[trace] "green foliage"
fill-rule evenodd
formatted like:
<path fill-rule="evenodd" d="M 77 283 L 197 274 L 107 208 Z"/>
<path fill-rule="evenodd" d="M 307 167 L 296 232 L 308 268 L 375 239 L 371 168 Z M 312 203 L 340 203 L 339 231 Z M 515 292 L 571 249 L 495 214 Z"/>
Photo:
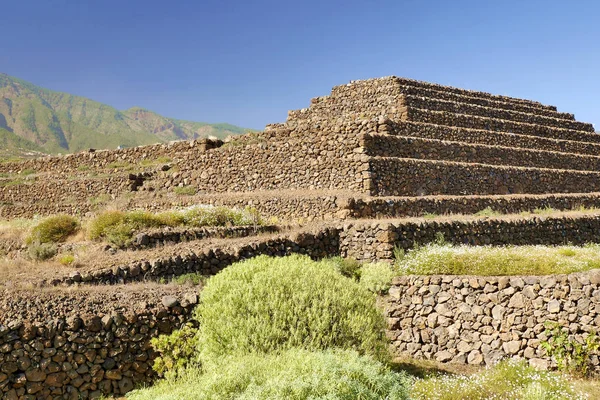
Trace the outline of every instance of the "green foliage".
<path fill-rule="evenodd" d="M 114 226 L 122 224 L 125 222 L 125 213 L 120 211 L 105 211 L 94 218 L 90 222 L 88 228 L 88 234 L 89 238 L 93 240 L 101 238 L 106 236 L 109 229 Z"/>
<path fill-rule="evenodd" d="M 434 219 L 438 217 L 439 217 L 439 215 L 434 213 L 424 213 L 422 217 L 426 219 Z"/>
<path fill-rule="evenodd" d="M 80 226 L 78 221 L 74 217 L 67 215 L 57 215 L 46 218 L 32 228 L 31 232 L 25 242 L 29 244 L 36 242 L 43 244 L 46 243 L 54 243 L 63 242 L 69 236 L 77 232 Z"/>
<path fill-rule="evenodd" d="M 334 267 L 337 272 L 346 277 L 351 278 L 355 280 L 359 280 L 361 275 L 361 263 L 354 259 L 350 258 L 345 258 L 338 256 L 328 258 L 323 261 L 330 264 Z"/>
<path fill-rule="evenodd" d="M 461 275 L 533 275 L 566 274 L 600 268 L 600 245 L 594 244 L 583 246 L 509 246 L 502 247 L 484 246 L 453 245 L 433 243 L 409 251 L 401 257 L 397 257 L 396 263 L 399 274 L 410 274 L 425 275 L 438 274 Z"/>
<path fill-rule="evenodd" d="M 28 256 L 33 260 L 38 261 L 42 261 L 47 260 L 53 257 L 57 254 L 57 247 L 55 243 L 41 243 L 38 241 L 29 244 L 27 248 Z"/>
<path fill-rule="evenodd" d="M 185 226 L 192 227 L 215 226 L 237 226 L 250 225 L 263 222 L 251 209 L 237 210 L 224 207 L 194 206 L 185 209 L 168 211 L 156 214 L 146 211 L 137 210 L 129 212 L 113 211 L 105 211 L 94 218 L 90 223 L 88 229 L 88 235 L 91 240 L 103 239 L 112 244 L 119 247 L 125 246 L 131 242 L 135 233 L 143 229 L 153 228 Z"/>
<path fill-rule="evenodd" d="M 370 263 L 362 265 L 360 272 L 360 278 L 359 282 L 361 286 L 372 292 L 379 294 L 386 293 L 391 286 L 392 278 L 397 275 L 395 269 L 389 264 L 382 262 L 378 263 Z"/>
<path fill-rule="evenodd" d="M 416 380 L 412 388 L 411 397 L 416 400 L 477 400 L 500 399 L 523 400 L 547 400 L 551 399 L 572 400 L 584 399 L 563 376 L 550 372 L 538 371 L 528 365 L 523 361 L 504 360 L 492 368 L 470 376 L 442 376 Z"/>
<path fill-rule="evenodd" d="M 243 400 L 311 400 L 315 399 L 348 400 L 403 400 L 409 398 L 408 391 L 410 381 L 405 374 L 392 372 L 384 365 L 368 356 L 361 356 L 357 352 L 348 350 L 331 350 L 314 352 L 298 349 L 291 349 L 278 354 L 263 355 L 253 354 L 236 357 L 227 357 L 212 366 L 207 366 L 203 374 L 199 369 L 189 370 L 177 380 L 165 380 L 150 388 L 134 391 L 127 396 L 134 400 L 158 399 L 167 400 L 191 400 L 195 399 L 216 400 L 236 399 Z"/>
<path fill-rule="evenodd" d="M 313 261 L 305 256 L 295 255 L 283 258 L 272 258 L 264 256 L 233 264 L 210 279 L 201 293 L 201 301 L 195 314 L 200 326 L 200 350 L 205 360 L 213 360 L 229 354 L 264 353 L 276 352 L 296 347 L 311 350 L 317 350 L 335 347 L 356 349 L 362 353 L 372 354 L 382 358 L 387 357 L 387 342 L 384 335 L 385 322 L 382 313 L 375 307 L 375 296 L 356 282 L 340 275 L 330 263 Z"/>
<path fill-rule="evenodd" d="M 188 196 L 195 195 L 197 191 L 195 187 L 191 186 L 184 186 L 180 187 L 178 186 L 174 188 L 174 193 L 178 195 L 184 195 Z"/>
<path fill-rule="evenodd" d="M 61 256 L 59 260 L 60 264 L 61 264 L 66 266 L 71 265 L 75 262 L 75 258 L 73 254 L 66 254 L 62 256 Z"/>
<path fill-rule="evenodd" d="M 182 374 L 185 368 L 192 367 L 201 365 L 198 356 L 198 329 L 189 323 L 169 335 L 161 335 L 157 338 L 152 338 L 151 343 L 154 348 L 161 355 L 154 360 L 153 369 L 160 375 L 172 379 Z"/>
<path fill-rule="evenodd" d="M 186 274 L 180 275 L 174 278 L 172 282 L 179 285 L 192 285 L 196 286 L 201 284 L 203 285 L 207 282 L 208 277 L 199 273 L 190 273 Z"/>
<path fill-rule="evenodd" d="M 489 206 L 481 210 L 474 214 L 475 216 L 484 217 L 491 217 L 498 216 L 502 215 L 502 213 L 494 210 L 490 207 Z"/>
<path fill-rule="evenodd" d="M 547 354 L 555 360 L 560 371 L 580 376 L 588 376 L 589 368 L 591 361 L 591 356 L 596 353 L 600 347 L 600 342 L 598 337 L 594 331 L 590 332 L 581 342 L 569 337 L 569 333 L 568 328 L 564 328 L 558 323 L 550 321 L 546 323 L 546 329 L 545 333 L 549 340 L 543 340 L 540 344 Z"/>

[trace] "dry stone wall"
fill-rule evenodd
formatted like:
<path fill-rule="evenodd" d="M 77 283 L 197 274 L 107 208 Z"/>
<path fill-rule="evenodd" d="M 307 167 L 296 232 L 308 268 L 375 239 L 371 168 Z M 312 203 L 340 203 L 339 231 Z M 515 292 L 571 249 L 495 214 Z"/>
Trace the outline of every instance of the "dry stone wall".
<path fill-rule="evenodd" d="M 430 98 L 406 95 L 401 97 L 406 107 L 418 109 L 470 115 L 496 119 L 508 120 L 522 123 L 542 125 L 552 127 L 593 133 L 595 131 L 592 124 L 568 119 L 557 118 L 553 116 L 539 115 L 526 112 L 507 110 L 503 109 L 453 101 L 448 101 L 437 98 Z M 412 113 L 408 111 L 408 117 Z"/>
<path fill-rule="evenodd" d="M 600 202 L 600 197 L 598 193 L 590 194 L 564 194 L 505 196 L 436 196 L 414 197 L 352 198 L 348 200 L 346 207 L 347 217 L 358 218 L 384 218 L 419 217 L 428 214 L 436 216 L 458 214 L 472 215 L 487 209 L 503 214 L 518 214 L 522 212 L 532 212 L 551 208 L 557 210 L 576 210 L 582 207 L 590 209 L 597 207 Z"/>
<path fill-rule="evenodd" d="M 519 218 L 503 217 L 439 221 L 422 220 L 391 222 L 354 223 L 350 222 L 344 224 L 339 237 L 340 255 L 364 261 L 392 261 L 394 247 L 406 250 L 412 249 L 415 245 L 429 243 L 437 240 L 437 235 L 442 234 L 446 241 L 453 244 L 486 245 L 529 245 L 533 244 L 554 245 L 572 244 L 579 245 L 598 242 L 600 227 L 600 215 L 567 217 L 529 217 Z"/>
<path fill-rule="evenodd" d="M 558 170 L 524 167 L 494 166 L 482 164 L 461 163 L 457 162 L 390 158 L 381 158 L 377 157 L 370 160 L 371 186 L 371 195 L 386 196 L 460 195 L 506 194 L 525 193 L 533 194 L 556 193 L 587 193 L 600 191 L 600 173 L 587 171 Z"/>
<path fill-rule="evenodd" d="M 590 332 L 598 332 L 600 328 L 600 269 L 588 272 L 568 275 L 492 277 L 472 276 L 408 276 L 395 278 L 386 301 L 386 312 L 388 320 L 388 335 L 396 354 L 447 362 L 477 365 L 491 365 L 506 357 L 516 357 L 524 359 L 536 367 L 547 368 L 553 363 L 539 344 L 548 338 L 545 333 L 547 322 L 558 323 L 568 329 L 570 337 L 581 343 Z M 597 373 L 600 369 L 600 362 L 595 354 L 591 360 Z"/>
<path fill-rule="evenodd" d="M 578 131 L 544 125 L 538 125 L 534 123 L 516 122 L 509 120 L 496 119 L 472 115 L 460 114 L 456 114 L 448 112 L 426 110 L 408 107 L 406 120 L 416 122 L 421 122 L 441 125 L 506 132 L 526 135 L 547 137 L 552 138 L 596 143 L 600 143 L 600 135 L 587 131 Z"/>
<path fill-rule="evenodd" d="M 364 145 L 369 155 L 387 157 L 413 158 L 427 160 L 445 160 L 458 162 L 477 163 L 495 165 L 505 165 L 544 168 L 581 170 L 586 171 L 600 171 L 600 157 L 536 150 L 518 149 L 496 146 L 467 144 L 458 142 L 437 140 L 374 134 L 376 135 L 366 135 Z"/>
<path fill-rule="evenodd" d="M 410 122 L 390 122 L 386 132 L 392 135 L 454 141 L 466 143 L 541 150 L 569 153 L 595 155 L 600 154 L 600 144 L 596 143 L 574 141 L 536 136 L 519 135 L 519 134 L 499 132 L 468 128 L 442 126 L 424 123 Z"/>
<path fill-rule="evenodd" d="M 156 355 L 149 343 L 150 338 L 169 333 L 190 319 L 192 309 L 198 298 L 195 289 L 167 291 L 161 289 L 145 292 L 113 294 L 79 291 L 63 294 L 48 292 L 3 292 L 0 298 L 2 309 L 0 316 L 0 391 L 3 399 L 85 399 L 124 394 L 138 385 L 149 383 L 157 377 L 151 367 Z"/>

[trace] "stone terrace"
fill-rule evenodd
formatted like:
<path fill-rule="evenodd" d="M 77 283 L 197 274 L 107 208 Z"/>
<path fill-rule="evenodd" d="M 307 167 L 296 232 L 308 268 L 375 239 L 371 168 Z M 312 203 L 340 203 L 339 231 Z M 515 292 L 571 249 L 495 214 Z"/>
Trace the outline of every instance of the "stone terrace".
<path fill-rule="evenodd" d="M 476 211 L 482 201 L 473 201 L 473 196 L 492 197 L 487 205 L 502 212 L 507 201 L 512 204 L 511 211 L 529 211 L 545 205 L 530 195 L 552 196 L 557 204 L 594 206 L 600 187 L 600 138 L 591 124 L 576 121 L 574 115 L 537 102 L 444 86 L 395 77 L 353 81 L 333 88 L 330 95 L 313 99 L 309 108 L 290 112 L 286 123 L 269 125 L 264 132 L 243 136 L 228 143 L 186 142 L 113 151 L 104 151 L 0 165 L 0 215 L 25 216 L 63 212 L 87 213 L 95 208 L 87 202 L 94 196 L 122 197 L 130 190 L 153 192 L 146 201 L 132 201 L 130 205 L 144 208 L 160 206 L 166 208 L 183 203 L 202 202 L 211 197 L 217 204 L 238 205 L 252 204 L 262 211 L 286 220 L 304 219 L 343 218 L 355 215 L 370 216 L 368 210 L 351 208 L 355 205 L 372 203 L 384 195 L 392 210 L 402 210 L 392 205 L 417 197 L 432 202 L 450 196 L 466 196 L 460 201 L 449 202 L 444 213 Z M 183 199 L 172 194 L 176 186 L 190 186 L 198 190 L 198 196 Z M 137 166 L 145 161 L 144 176 L 132 181 L 126 166 Z M 164 170 L 161 165 L 151 162 L 166 156 L 175 170 Z M 413 207 L 410 213 L 385 211 L 390 218 L 419 214 Z M 303 207 L 289 191 L 299 193 L 312 207 Z M 35 170 L 35 176 L 20 177 L 19 172 Z M 523 210 L 516 210 L 514 204 L 523 204 Z M 40 204 L 39 198 L 52 200 Z"/>

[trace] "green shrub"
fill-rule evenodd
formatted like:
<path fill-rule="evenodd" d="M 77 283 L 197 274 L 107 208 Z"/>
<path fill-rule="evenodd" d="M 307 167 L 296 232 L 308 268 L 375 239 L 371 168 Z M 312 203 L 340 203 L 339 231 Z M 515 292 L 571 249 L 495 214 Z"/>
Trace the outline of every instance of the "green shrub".
<path fill-rule="evenodd" d="M 340 275 L 330 263 L 314 261 L 305 256 L 295 255 L 283 258 L 261 256 L 242 262 L 236 263 L 209 279 L 201 294 L 201 301 L 194 314 L 200 325 L 200 349 L 203 354 L 203 360 L 213 360 L 229 354 L 268 353 L 296 347 L 311 350 L 327 349 L 332 347 L 349 348 L 383 358 L 387 356 L 387 342 L 384 335 L 385 324 L 383 314 L 376 308 L 374 295 L 352 280 Z"/>
<path fill-rule="evenodd" d="M 555 399 L 568 400 L 583 399 L 584 397 L 577 393 L 568 380 L 563 376 L 550 372 L 538 371 L 528 365 L 523 361 L 504 360 L 492 368 L 470 376 L 443 376 L 416 380 L 411 395 L 415 400 L 477 400 L 500 399 L 523 400 L 540 400 Z"/>
<path fill-rule="evenodd" d="M 57 215 L 46 218 L 32 228 L 31 232 L 26 241 L 29 244 L 36 242 L 43 244 L 46 243 L 54 243 L 63 242 L 69 236 L 77 232 L 79 228 L 79 223 L 74 217 L 67 215 Z"/>
<path fill-rule="evenodd" d="M 346 350 L 331 350 L 320 352 L 311 352 L 294 348 L 280 354 L 262 355 L 255 354 L 238 357 L 228 357 L 201 373 L 198 369 L 190 370 L 178 380 L 163 380 L 151 388 L 133 391 L 127 397 L 134 400 L 158 399 L 167 400 L 190 400 L 195 399 L 218 400 L 234 399 L 245 400 L 307 400 L 311 399 L 364 400 L 403 400 L 409 398 L 408 393 L 410 382 L 406 375 L 393 372 L 380 363 L 367 356 L 360 356 L 357 352 Z"/>
<path fill-rule="evenodd" d="M 595 332 L 590 332 L 581 343 L 574 339 L 569 337 L 569 331 L 568 327 L 563 327 L 559 324 L 555 322 L 547 322 L 545 334 L 549 338 L 540 343 L 541 347 L 546 350 L 547 354 L 555 360 L 557 364 L 558 370 L 564 372 L 579 376 L 587 376 L 592 359 L 592 355 L 596 353 L 600 347 L 600 342 Z"/>
<path fill-rule="evenodd" d="M 329 263 L 341 274 L 346 277 L 354 279 L 359 281 L 361 274 L 361 270 L 362 264 L 356 260 L 351 258 L 345 258 L 338 256 L 325 259 L 324 262 Z"/>
<path fill-rule="evenodd" d="M 169 335 L 162 335 L 157 338 L 152 338 L 151 343 L 154 348 L 161 355 L 154 360 L 153 368 L 158 374 L 167 378 L 174 378 L 182 374 L 185 368 L 194 367 L 199 367 L 200 363 L 198 356 L 198 329 L 191 324 L 188 323 L 178 330 Z"/>
<path fill-rule="evenodd" d="M 111 227 L 121 224 L 125 222 L 125 213 L 118 211 L 106 211 L 96 216 L 92 221 L 91 219 L 88 229 L 88 235 L 90 239 L 98 239 L 105 236 L 106 231 Z"/>
<path fill-rule="evenodd" d="M 75 262 L 75 258 L 74 255 L 70 254 L 66 254 L 62 256 L 61 256 L 59 260 L 60 264 L 64 265 L 66 266 L 71 265 Z"/>
<path fill-rule="evenodd" d="M 56 255 L 58 250 L 54 243 L 46 243 L 34 242 L 29 244 L 27 248 L 29 257 L 33 260 L 40 261 L 48 260 Z"/>
<path fill-rule="evenodd" d="M 502 213 L 498 211 L 494 210 L 490 207 L 489 206 L 484 209 L 481 210 L 474 214 L 475 216 L 484 217 L 491 217 L 498 216 L 502 215 Z"/>
<path fill-rule="evenodd" d="M 362 265 L 360 272 L 360 278 L 359 282 L 361 286 L 374 293 L 386 293 L 391 286 L 393 277 L 397 275 L 393 267 L 386 263 L 381 262 L 379 263 L 370 263 Z"/>

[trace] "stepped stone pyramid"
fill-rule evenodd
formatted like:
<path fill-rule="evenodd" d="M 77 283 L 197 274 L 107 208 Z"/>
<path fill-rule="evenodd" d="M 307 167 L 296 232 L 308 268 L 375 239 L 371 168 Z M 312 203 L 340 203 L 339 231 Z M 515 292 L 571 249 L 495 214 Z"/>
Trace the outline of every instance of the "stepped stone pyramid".
<path fill-rule="evenodd" d="M 206 202 L 234 206 L 252 205 L 265 214 L 290 219 L 399 217 L 455 213 L 472 214 L 488 207 L 500 212 L 512 213 L 546 207 L 565 209 L 600 206 L 600 140 L 591 124 L 576 121 L 574 115 L 557 111 L 556 107 L 532 101 L 455 88 L 396 77 L 386 77 L 352 82 L 334 87 L 330 95 L 314 98 L 308 108 L 289 112 L 286 123 L 268 125 L 264 132 L 241 136 L 226 144 L 182 142 L 114 151 L 103 151 L 0 164 L 0 210 L 0 215 L 12 217 L 61 212 L 82 213 L 94 210 L 87 199 L 104 195 L 116 199 L 129 192 L 131 173 L 114 167 L 120 165 L 145 166 L 143 175 L 136 175 L 135 190 L 151 192 L 151 196 L 129 198 L 127 206 L 155 209 Z M 190 186 L 197 190 L 196 196 L 174 199 L 173 187 Z M 177 171 L 161 169 L 153 160 L 169 157 Z M 14 179 L 24 170 L 37 171 L 31 179 Z"/>
<path fill-rule="evenodd" d="M 352 190 L 370 196 L 416 197 L 421 196 L 469 196 L 463 199 L 447 199 L 456 206 L 467 202 L 506 208 L 509 197 L 514 211 L 545 205 L 588 205 L 598 199 L 589 193 L 600 191 L 600 136 L 596 134 L 592 124 L 576 121 L 573 114 L 558 112 L 555 107 L 532 101 L 455 88 L 396 77 L 386 77 L 353 82 L 333 88 L 330 95 L 313 99 L 309 108 L 290 112 L 286 124 L 270 127 L 274 129 L 321 129 L 324 135 L 333 126 L 333 131 L 342 131 L 354 122 L 362 128 L 352 133 L 359 134 L 359 147 L 352 152 L 364 154 L 367 161 L 360 173 L 364 178 L 362 187 L 351 186 Z M 462 212 L 451 205 L 442 210 Z M 525 207 L 514 206 L 525 199 Z M 349 182 L 360 181 L 350 177 Z M 420 203 L 413 198 L 413 205 Z M 477 210 L 470 207 L 467 212 Z M 539 195 L 534 198 L 525 195 Z"/>

